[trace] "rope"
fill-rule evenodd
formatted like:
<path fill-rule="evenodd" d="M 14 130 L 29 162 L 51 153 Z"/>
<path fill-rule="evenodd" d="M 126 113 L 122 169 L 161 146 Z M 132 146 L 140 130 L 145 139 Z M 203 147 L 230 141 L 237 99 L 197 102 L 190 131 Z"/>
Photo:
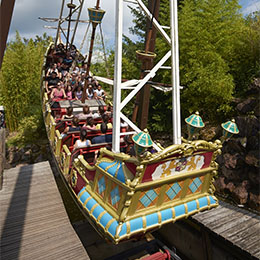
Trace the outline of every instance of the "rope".
<path fill-rule="evenodd" d="M 108 64 L 106 56 L 106 52 L 105 47 L 103 35 L 101 24 L 100 25 L 100 31 L 102 44 L 104 56 L 105 65 L 107 76 L 109 79 L 110 77 L 110 72 L 109 74 Z"/>
<path fill-rule="evenodd" d="M 83 48 L 84 43 L 87 37 L 88 32 L 90 25 L 90 24 L 89 22 L 85 33 L 81 44 L 80 47 L 79 51 L 81 52 Z"/>

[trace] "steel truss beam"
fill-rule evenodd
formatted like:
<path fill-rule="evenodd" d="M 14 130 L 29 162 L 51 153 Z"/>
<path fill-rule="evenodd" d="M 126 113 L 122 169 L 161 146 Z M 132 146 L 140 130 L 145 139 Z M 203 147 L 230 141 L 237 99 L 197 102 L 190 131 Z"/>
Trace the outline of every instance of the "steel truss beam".
<path fill-rule="evenodd" d="M 122 38 L 123 16 L 123 0 L 116 0 L 116 39 L 114 83 L 114 116 L 113 137 L 112 148 L 114 152 L 120 152 L 120 122 L 121 118 L 128 123 L 131 128 L 137 132 L 142 131 L 121 112 L 125 106 L 138 92 L 149 80 L 155 76 L 158 70 L 171 56 L 172 67 L 172 83 L 173 89 L 172 93 L 173 99 L 172 104 L 173 102 L 173 140 L 176 145 L 181 143 L 180 95 L 179 73 L 178 36 L 177 11 L 177 0 L 169 0 L 171 23 L 170 21 L 171 32 L 171 36 L 169 37 L 157 20 L 153 18 L 153 25 L 164 38 L 171 47 L 171 50 L 167 52 L 164 56 L 138 84 L 127 96 L 121 103 L 122 77 L 121 78 L 122 67 Z M 151 13 L 141 0 L 135 0 L 150 20 L 152 19 L 152 15 Z M 159 147 L 155 145 L 155 148 L 159 151 Z"/>

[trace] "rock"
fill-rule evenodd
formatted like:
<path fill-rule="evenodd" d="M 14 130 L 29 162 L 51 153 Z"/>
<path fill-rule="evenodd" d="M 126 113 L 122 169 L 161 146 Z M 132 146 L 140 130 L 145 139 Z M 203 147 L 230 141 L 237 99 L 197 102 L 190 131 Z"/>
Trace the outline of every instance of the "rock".
<path fill-rule="evenodd" d="M 36 144 L 33 144 L 31 147 L 32 153 L 38 153 L 40 150 L 40 146 Z"/>
<path fill-rule="evenodd" d="M 214 185 L 216 189 L 216 191 L 221 193 L 225 190 L 226 186 L 225 182 L 224 181 L 224 177 L 219 177 L 215 180 Z"/>
<path fill-rule="evenodd" d="M 258 169 L 260 165 L 259 163 L 260 159 L 259 158 L 259 152 L 257 151 L 251 151 L 246 155 L 245 160 L 245 161 L 248 165 L 258 167 Z"/>
<path fill-rule="evenodd" d="M 240 204 L 246 204 L 248 199 L 248 190 L 247 192 L 249 182 L 248 180 L 244 180 L 241 184 L 234 189 L 232 194 L 237 202 Z"/>
<path fill-rule="evenodd" d="M 236 188 L 233 182 L 229 182 L 226 186 L 226 190 L 227 188 L 231 194 L 235 189 Z"/>
<path fill-rule="evenodd" d="M 249 115 L 251 116 L 239 116 L 235 118 L 235 120 L 239 130 L 239 134 L 238 135 L 239 137 L 243 137 L 258 136 L 258 133 L 260 129 L 260 123 L 258 118 L 254 115 Z"/>
<path fill-rule="evenodd" d="M 210 126 L 204 128 L 200 131 L 200 135 L 201 139 L 208 141 L 210 141 L 216 138 L 217 134 L 219 134 L 220 130 L 220 127 Z"/>
<path fill-rule="evenodd" d="M 257 104 L 257 100 L 254 98 L 249 98 L 240 103 L 236 106 L 237 111 L 243 114 L 247 114 L 248 112 L 253 111 L 255 107 Z"/>
<path fill-rule="evenodd" d="M 244 170 L 242 169 L 236 169 L 238 170 L 230 169 L 226 168 L 223 164 L 221 168 L 221 176 L 222 174 L 225 178 L 226 183 L 230 182 L 228 181 L 239 182 L 241 180 L 241 176 L 244 176 Z"/>
<path fill-rule="evenodd" d="M 246 149 L 249 150 L 259 150 L 259 146 L 260 144 L 259 139 L 260 141 L 260 136 L 258 135 L 256 136 L 251 136 L 247 138 Z"/>
<path fill-rule="evenodd" d="M 260 179 L 260 175 L 258 170 L 254 171 L 252 170 L 254 169 L 250 170 L 249 169 L 248 176 L 250 183 L 252 183 L 251 187 L 252 186 L 257 186 L 255 187 L 259 188 Z"/>
<path fill-rule="evenodd" d="M 255 194 L 251 192 L 249 194 L 249 207 L 250 207 L 257 210 L 259 213 L 260 211 L 260 194 Z"/>
<path fill-rule="evenodd" d="M 233 155 L 232 155 L 228 153 L 227 153 L 223 155 L 224 159 L 224 164 L 227 169 L 232 169 L 236 168 L 237 163 L 237 159 L 238 155 L 237 153 Z"/>

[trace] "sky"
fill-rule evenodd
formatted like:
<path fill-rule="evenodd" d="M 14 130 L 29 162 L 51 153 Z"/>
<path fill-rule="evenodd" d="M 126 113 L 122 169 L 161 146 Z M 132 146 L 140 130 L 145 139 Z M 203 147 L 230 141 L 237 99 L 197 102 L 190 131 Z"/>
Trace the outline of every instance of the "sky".
<path fill-rule="evenodd" d="M 38 0 L 16 0 L 9 32 L 8 41 L 14 39 L 16 30 L 19 32 L 22 38 L 35 38 L 36 35 L 41 35 L 45 32 L 49 35 L 55 37 L 56 33 L 55 29 L 48 29 L 43 26 L 56 26 L 58 23 L 47 23 L 37 18 L 42 17 L 54 18 L 58 17 L 60 10 L 61 0 L 46 0 L 42 1 Z M 105 42 L 111 45 L 114 45 L 115 25 L 115 0 L 100 0 L 101 8 L 107 11 L 102 22 L 102 26 Z M 242 13 L 246 15 L 254 11 L 260 11 L 260 0 L 240 0 L 239 2 L 242 7 Z M 128 28 L 132 26 L 132 17 L 128 5 L 136 6 L 128 3 L 124 3 L 124 18 L 123 33 L 134 39 L 129 32 Z M 80 45 L 86 30 L 86 24 L 81 24 L 78 28 L 76 37 L 77 41 L 75 43 L 78 47 Z M 82 12 L 81 19 L 88 19 L 87 7 L 95 7 L 96 0 L 85 0 L 84 6 Z M 74 0 L 74 4 L 78 4 L 78 0 Z M 66 4 L 71 1 L 65 0 Z"/>

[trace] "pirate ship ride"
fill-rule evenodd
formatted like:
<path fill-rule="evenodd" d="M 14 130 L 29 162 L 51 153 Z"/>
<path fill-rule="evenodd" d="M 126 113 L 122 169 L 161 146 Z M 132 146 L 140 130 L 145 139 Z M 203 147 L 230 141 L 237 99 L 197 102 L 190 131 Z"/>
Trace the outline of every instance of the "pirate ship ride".
<path fill-rule="evenodd" d="M 133 82 L 129 81 L 127 89 L 131 88 L 131 93 L 122 101 L 121 94 L 126 85 L 121 81 L 123 0 L 116 0 L 116 28 L 115 69 L 113 85 L 113 118 L 112 143 L 101 143 L 92 145 L 74 150 L 73 145 L 79 137 L 79 132 L 68 132 L 64 138 L 61 134 L 60 124 L 70 125 L 70 120 L 64 120 L 60 119 L 66 108 L 70 106 L 74 107 L 74 112 L 81 109 L 83 105 L 88 105 L 92 111 L 97 111 L 100 104 L 106 107 L 105 101 L 93 100 L 54 100 L 59 105 L 54 108 L 49 96 L 45 89 L 46 73 L 58 42 L 51 44 L 46 54 L 46 60 L 43 70 L 42 93 L 42 107 L 47 132 L 51 147 L 61 175 L 68 188 L 90 222 L 104 237 L 116 243 L 133 238 L 142 237 L 145 233 L 159 228 L 163 225 L 185 218 L 200 211 L 206 210 L 218 206 L 218 201 L 214 194 L 213 178 L 216 174 L 217 168 L 216 158 L 220 151 L 221 145 L 220 141 L 208 142 L 202 140 L 188 141 L 181 138 L 180 123 L 178 60 L 177 7 L 176 1 L 170 1 L 171 29 L 171 38 L 165 31 L 141 0 L 135 1 L 166 40 L 171 48 L 161 60 L 157 62 L 141 80 Z M 172 62 L 173 110 L 173 139 L 175 144 L 165 148 L 153 142 L 147 130 L 142 131 L 128 118 L 123 114 L 122 109 L 155 74 L 156 72 L 170 57 Z M 120 152 L 120 146 L 126 145 L 119 140 L 124 135 L 133 135 L 132 139 L 134 143 L 135 156 Z M 93 26 L 93 33 L 102 19 L 104 11 L 100 9 L 98 0 L 96 8 L 89 9 L 90 21 Z M 191 133 L 204 125 L 197 113 L 186 119 Z M 154 56 L 147 48 L 143 53 L 139 51 L 138 55 L 147 60 Z M 130 126 L 131 132 L 124 132 L 120 124 L 121 118 Z M 71 2 L 68 6 L 70 11 L 67 19 L 70 23 L 73 11 L 78 8 Z M 100 135 L 100 130 L 88 131 L 88 138 Z M 73 43 L 69 41 L 68 30 L 65 49 Z M 98 150 L 100 154 L 95 162 L 93 161 L 94 155 Z M 61 28 L 61 21 L 66 21 L 60 16 L 58 28 Z M 91 53 L 88 57 L 88 73 L 90 65 Z M 156 149 L 155 153 L 148 152 L 150 147 Z M 109 146 L 113 147 L 111 151 L 105 147 Z M 83 89 L 86 91 L 87 80 Z M 232 132 L 233 130 L 229 127 L 228 132 Z M 94 41 L 92 36 L 92 46 Z"/>

